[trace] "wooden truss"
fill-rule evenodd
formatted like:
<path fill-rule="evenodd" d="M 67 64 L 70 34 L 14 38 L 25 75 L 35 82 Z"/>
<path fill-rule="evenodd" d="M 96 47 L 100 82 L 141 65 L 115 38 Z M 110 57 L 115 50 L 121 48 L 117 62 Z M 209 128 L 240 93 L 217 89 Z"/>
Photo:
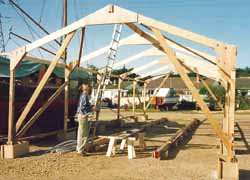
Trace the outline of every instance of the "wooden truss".
<path fill-rule="evenodd" d="M 108 50 L 107 46 L 91 54 L 81 57 L 81 52 L 77 58 L 77 62 L 72 64 L 65 64 L 65 82 L 37 112 L 24 126 L 24 123 L 30 110 L 47 82 L 49 77 L 56 66 L 77 30 L 84 28 L 88 26 L 120 23 L 125 24 L 136 33 L 120 41 L 122 45 L 151 44 L 154 47 L 143 52 L 117 63 L 115 68 L 122 64 L 131 62 L 139 58 L 151 55 L 163 56 L 164 58 L 160 63 L 171 63 L 179 74 L 188 88 L 192 93 L 197 102 L 209 121 L 223 145 L 222 150 L 223 155 L 227 156 L 227 160 L 230 161 L 235 158 L 233 146 L 234 139 L 235 99 L 235 76 L 237 49 L 232 45 L 221 42 L 159 21 L 149 18 L 137 13 L 129 11 L 114 5 L 109 5 L 63 28 L 14 51 L 11 53 L 10 74 L 9 105 L 8 144 L 14 144 L 17 135 L 21 135 L 30 127 L 49 104 L 65 89 L 67 93 L 68 78 L 73 70 L 79 65 L 81 59 L 81 63 L 96 56 Z M 65 37 L 63 42 L 50 64 L 45 74 L 35 90 L 19 118 L 16 124 L 14 124 L 15 71 L 18 65 L 29 52 L 61 37 Z M 223 122 L 221 127 L 218 120 L 214 118 L 210 111 L 187 74 L 186 71 L 193 71 L 202 76 L 221 81 L 226 90 L 226 101 L 224 107 L 224 115 Z M 161 32 L 166 32 L 171 34 L 194 42 L 211 48 L 216 52 L 217 57 L 212 56 L 185 46 L 178 43 L 164 36 Z M 151 32 L 149 33 L 141 29 L 139 26 L 140 24 Z M 177 52 L 174 50 L 182 50 L 184 53 Z M 67 103 L 67 96 L 64 101 Z M 67 105 L 64 106 L 67 110 Z M 67 111 L 64 115 L 67 116 Z"/>

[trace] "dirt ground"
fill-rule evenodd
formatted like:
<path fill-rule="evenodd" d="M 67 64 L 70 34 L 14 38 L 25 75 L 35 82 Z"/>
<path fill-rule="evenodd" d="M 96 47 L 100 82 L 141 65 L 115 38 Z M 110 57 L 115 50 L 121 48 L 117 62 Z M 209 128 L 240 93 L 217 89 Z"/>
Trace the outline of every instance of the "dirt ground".
<path fill-rule="evenodd" d="M 41 150 L 47 149 L 51 144 L 40 143 L 40 145 L 32 145 L 31 149 L 32 151 L 28 156 L 11 160 L 6 160 L 0 159 L 0 180 L 31 179 L 67 180 L 70 179 L 96 179 L 109 180 L 132 179 L 139 180 L 143 179 L 166 180 L 184 179 L 193 180 L 211 179 L 211 173 L 217 169 L 217 160 L 219 149 L 219 141 L 210 125 L 205 121 L 200 125 L 191 138 L 177 148 L 172 150 L 171 157 L 167 160 L 158 161 L 152 158 L 150 153 L 156 144 L 147 142 L 148 148 L 146 151 L 142 152 L 136 149 L 137 158 L 129 161 L 125 152 L 112 157 L 106 157 L 104 152 L 86 157 L 82 157 L 73 152 L 61 155 L 44 153 Z M 250 127 L 249 114 L 236 114 L 236 120 L 239 124 L 240 130 L 236 126 L 236 147 L 237 157 L 239 161 L 240 175 L 240 179 L 250 179 L 250 149 L 248 144 L 250 143 Z M 168 118 L 174 126 L 168 125 L 165 129 L 177 129 L 183 127 L 186 123 L 190 122 L 192 118 L 204 119 L 203 115 L 199 113 L 187 112 L 165 112 L 163 113 L 150 113 L 149 116 L 152 119 L 158 119 L 162 117 Z M 145 137 L 155 139 L 167 139 L 170 135 L 176 131 L 164 131 L 164 127 L 152 127 L 152 129 L 147 129 Z M 113 116 L 111 112 L 105 112 L 103 118 L 109 119 Z M 216 117 L 221 118 L 221 114 L 215 114 Z"/>

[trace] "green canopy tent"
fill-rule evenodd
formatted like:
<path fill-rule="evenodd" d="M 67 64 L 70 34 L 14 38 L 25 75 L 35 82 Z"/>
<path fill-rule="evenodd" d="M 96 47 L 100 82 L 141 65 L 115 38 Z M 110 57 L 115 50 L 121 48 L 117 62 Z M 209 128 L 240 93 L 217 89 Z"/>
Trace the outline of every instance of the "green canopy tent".
<path fill-rule="evenodd" d="M 45 67 L 49 66 L 47 65 L 35 62 L 29 61 L 31 60 L 26 60 L 24 59 L 19 66 L 16 71 L 16 77 L 19 78 L 23 77 L 28 76 L 37 72 L 42 68 L 45 66 Z M 9 67 L 10 61 L 7 57 L 1 56 L 0 57 L 0 77 L 9 77 Z M 70 79 L 89 79 L 90 77 L 90 75 L 86 72 L 76 70 L 71 74 Z M 53 72 L 54 75 L 60 78 L 64 78 L 64 68 L 62 67 L 56 67 L 54 71 Z"/>

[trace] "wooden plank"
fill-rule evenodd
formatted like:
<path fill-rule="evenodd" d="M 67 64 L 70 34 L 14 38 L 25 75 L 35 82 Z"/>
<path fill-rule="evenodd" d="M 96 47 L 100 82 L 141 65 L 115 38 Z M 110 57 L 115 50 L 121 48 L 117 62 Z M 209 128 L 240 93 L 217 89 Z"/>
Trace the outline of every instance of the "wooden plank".
<path fill-rule="evenodd" d="M 51 60 L 47 59 L 40 58 L 27 55 L 24 57 L 24 59 L 29 61 L 38 63 L 43 64 L 49 65 L 51 62 Z M 56 66 L 57 67 L 61 67 L 65 68 L 66 67 L 64 63 L 65 62 L 61 62 L 59 61 Z"/>
<path fill-rule="evenodd" d="M 60 58 L 63 54 L 65 50 L 70 42 L 70 41 L 73 37 L 75 33 L 76 32 L 71 32 L 73 33 L 68 34 L 64 41 L 63 41 L 62 45 L 59 49 L 56 56 L 54 58 L 47 70 L 42 79 L 35 90 L 30 99 L 25 107 L 16 124 L 16 133 L 20 128 L 21 126 L 29 112 L 35 102 L 35 101 L 40 93 L 47 82 L 54 69 Z"/>
<path fill-rule="evenodd" d="M 232 47 L 228 47 L 228 48 L 224 50 L 223 54 L 222 59 L 223 62 L 228 62 L 227 69 L 230 77 L 230 81 L 227 81 L 226 87 L 225 104 L 225 108 L 223 122 L 223 129 L 224 133 L 228 134 L 230 143 L 232 144 L 232 147 L 234 144 L 234 131 L 235 111 L 235 90 L 236 70 L 236 63 L 237 49 Z M 235 153 L 233 147 L 230 150 L 226 149 L 222 144 L 221 148 L 223 156 L 224 154 L 230 160 L 234 158 L 235 158 Z"/>
<path fill-rule="evenodd" d="M 116 5 L 114 8 L 114 13 L 110 13 L 109 11 L 110 5 L 108 5 L 103 8 L 71 24 L 52 33 L 42 38 L 37 40 L 32 43 L 26 45 L 26 51 L 28 52 L 33 50 L 50 42 L 65 35 L 77 30 L 77 29 L 85 27 L 88 25 L 96 25 L 109 24 L 113 24 L 129 22 L 137 22 L 137 13 L 132 12 L 118 7 Z"/>
<path fill-rule="evenodd" d="M 114 153 L 115 151 L 115 146 L 117 141 L 115 137 L 110 137 L 109 140 L 108 150 L 107 151 L 106 156 L 111 157 L 112 154 L 116 154 Z"/>
<path fill-rule="evenodd" d="M 185 46 L 164 36 L 169 45 L 170 46 L 175 49 L 179 50 L 190 55 L 195 55 L 200 57 L 216 65 L 217 61 L 216 57 L 205 53 L 191 48 L 187 46 Z M 146 40 L 136 33 L 133 34 L 120 40 L 120 42 L 118 46 L 135 45 L 145 45 L 152 44 L 152 43 Z M 107 45 L 82 57 L 83 62 L 86 62 L 91 60 L 98 56 L 108 51 L 109 49 L 109 45 Z M 145 34 L 147 34 L 154 37 L 152 34 L 148 33 Z"/>
<path fill-rule="evenodd" d="M 134 145 L 134 140 L 135 142 L 134 138 L 128 138 L 127 142 L 128 146 L 128 159 L 132 159 L 136 157 Z"/>
<path fill-rule="evenodd" d="M 223 143 L 230 152 L 230 150 L 232 145 L 231 144 L 229 141 L 228 137 L 226 135 L 222 130 L 218 122 L 213 116 L 206 104 L 203 100 L 198 91 L 195 87 L 190 79 L 187 74 L 186 74 L 184 69 L 180 63 L 177 59 L 173 50 L 169 47 L 164 38 L 158 29 L 153 28 L 153 33 L 154 31 L 155 35 L 159 41 L 160 44 L 163 49 L 163 50 L 172 62 L 176 69 L 180 75 L 183 81 L 188 88 L 192 93 L 194 97 L 199 105 L 201 109 L 204 113 L 217 134 L 222 141 Z"/>
<path fill-rule="evenodd" d="M 15 70 L 10 70 L 10 74 L 9 91 L 9 106 L 8 123 L 8 140 L 7 144 L 9 144 L 9 145 L 13 144 L 14 136 L 14 114 L 15 110 L 14 109 L 15 93 Z"/>
<path fill-rule="evenodd" d="M 82 53 L 83 49 L 83 41 L 84 43 L 85 30 L 86 28 L 85 27 L 81 29 L 81 33 L 80 44 L 78 58 L 78 68 L 80 66 L 81 62 Z"/>
<path fill-rule="evenodd" d="M 232 47 L 228 48 L 228 56 L 230 60 L 230 65 L 231 63 L 230 70 L 231 79 L 230 86 L 230 98 L 229 115 L 229 122 L 230 120 L 229 127 L 229 132 L 230 134 L 234 134 L 234 130 L 235 112 L 235 100 L 236 82 L 236 67 L 237 49 L 235 47 Z"/>
<path fill-rule="evenodd" d="M 85 32 L 85 28 L 82 28 L 81 31 L 80 45 L 79 50 L 78 59 L 77 64 L 76 63 L 72 69 L 72 62 L 70 68 L 65 68 L 64 71 L 64 77 L 66 83 L 67 81 L 67 85 L 65 86 L 64 93 L 64 138 L 66 139 L 67 132 L 68 126 L 68 116 L 69 110 L 68 106 L 69 102 L 69 77 L 74 69 L 75 69 L 77 65 L 79 67 L 80 63 L 80 59 L 82 55 L 83 48 L 83 44 Z"/>
<path fill-rule="evenodd" d="M 51 62 L 50 60 L 38 58 L 30 56 L 25 56 L 25 59 L 30 60 L 30 61 L 39 63 L 44 64 L 50 64 Z M 101 74 L 101 73 L 92 69 L 81 67 L 77 67 L 76 69 L 80 71 L 93 73 L 96 74 Z M 135 80 L 141 82 L 145 82 L 141 80 L 137 80 L 133 78 L 126 77 L 122 77 L 123 80 L 131 80 L 131 81 Z M 62 63 L 59 63 L 55 66 L 59 67 L 63 67 L 68 68 L 67 65 L 66 65 Z M 119 78 L 119 75 L 111 74 L 111 77 L 114 77 Z"/>
<path fill-rule="evenodd" d="M 196 119 L 186 125 L 184 128 L 180 129 L 168 140 L 162 145 L 153 152 L 153 157 L 156 159 L 163 159 L 167 158 L 168 154 L 168 151 L 171 146 L 178 144 L 178 142 L 182 140 L 186 135 L 187 137 L 189 130 L 190 132 L 200 124 L 200 121 Z"/>
<path fill-rule="evenodd" d="M 22 60 L 25 55 L 26 54 L 25 49 L 21 48 L 22 49 L 18 49 L 14 54 L 11 54 L 11 60 L 9 69 L 10 69 L 9 88 L 9 106 L 8 111 L 9 109 L 8 116 L 8 139 L 7 144 L 11 145 L 13 144 L 15 140 L 14 139 L 15 134 L 14 127 L 14 122 L 15 104 L 14 106 L 15 98 L 15 73 L 16 67 Z"/>
<path fill-rule="evenodd" d="M 133 115 L 135 115 L 135 100 L 136 92 L 136 88 L 137 82 L 135 81 L 133 81 L 133 96 L 132 107 Z"/>
<path fill-rule="evenodd" d="M 185 39 L 191 40 L 192 41 L 212 48 L 216 48 L 218 44 L 224 44 L 224 43 L 214 39 L 209 38 L 199 34 L 195 33 L 167 24 L 163 22 L 158 21 L 151 18 L 146 17 L 139 14 L 138 17 L 138 23 L 141 24 L 145 25 L 149 27 L 154 27 L 160 30 L 167 32 Z"/>
<path fill-rule="evenodd" d="M 125 139 L 124 138 L 121 142 L 120 146 L 120 150 L 124 150 L 126 143 L 127 140 Z"/>
<path fill-rule="evenodd" d="M 120 77 L 118 80 L 118 100 L 117 107 L 118 105 L 117 110 L 117 120 L 120 120 L 120 110 L 121 106 L 120 108 L 121 104 L 121 90 L 122 80 Z"/>
<path fill-rule="evenodd" d="M 10 35 L 13 35 L 18 38 L 26 42 L 31 43 L 33 42 L 31 41 L 26 38 L 24 38 L 24 37 L 17 34 L 13 32 L 10 32 Z M 40 49 L 50 54 L 55 55 L 56 55 L 56 54 L 48 49 L 47 49 L 43 47 L 39 47 Z"/>
<path fill-rule="evenodd" d="M 64 126 L 63 124 L 64 134 L 64 138 L 66 139 L 67 134 L 68 122 L 69 106 L 68 108 L 69 100 L 69 80 L 70 70 L 68 68 L 64 68 L 64 81 L 66 84 L 64 88 L 64 124 L 63 122 Z"/>
<path fill-rule="evenodd" d="M 25 47 L 21 47 L 23 48 L 20 48 L 16 50 L 10 54 L 11 56 L 10 66 L 10 70 L 15 70 L 16 68 L 20 63 L 23 59 L 23 57 L 27 54 L 26 51 Z"/>
<path fill-rule="evenodd" d="M 147 87 L 147 83 L 144 82 L 143 87 L 143 110 L 146 115 L 146 109 L 147 111 L 146 106 L 146 95 Z"/>

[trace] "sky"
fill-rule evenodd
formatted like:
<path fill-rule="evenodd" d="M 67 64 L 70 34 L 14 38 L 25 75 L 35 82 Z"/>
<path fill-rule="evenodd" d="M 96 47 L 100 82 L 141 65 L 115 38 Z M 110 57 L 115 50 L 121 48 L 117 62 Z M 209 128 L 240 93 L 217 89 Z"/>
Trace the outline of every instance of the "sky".
<path fill-rule="evenodd" d="M 103 7 L 108 4 L 115 4 L 119 6 L 144 15 L 188 30 L 197 33 L 228 43 L 236 45 L 238 49 L 237 66 L 240 67 L 250 66 L 250 0 L 157 0 L 68 0 L 68 24 L 69 24 Z M 57 31 L 62 25 L 62 8 L 63 0 L 17 0 L 16 2 L 46 28 L 50 32 Z M 8 39 L 8 33 L 11 26 L 12 31 L 25 37 L 31 40 L 37 39 L 45 35 L 35 26 L 28 20 L 26 20 L 30 26 L 29 29 L 21 16 L 8 4 L 7 0 L 0 0 L 6 2 L 6 4 L 0 3 L 0 12 L 3 17 L 10 17 L 8 18 L 2 18 L 3 24 L 3 30 L 6 42 Z M 86 30 L 86 36 L 84 44 L 84 53 L 87 54 L 110 43 L 113 29 L 113 25 L 88 27 Z M 118 54 L 117 61 L 121 60 L 150 47 L 144 46 L 128 47 L 120 47 Z M 164 34 L 169 37 L 184 44 L 214 55 L 211 49 L 191 42 L 169 34 Z M 79 33 L 71 42 L 69 50 L 69 58 L 73 59 L 77 57 L 79 42 Z M 26 43 L 12 36 L 6 47 L 6 51 L 9 52 Z M 108 56 L 106 54 L 88 63 L 99 66 L 104 66 L 106 61 L 102 60 Z M 135 66 L 140 66 L 155 59 L 157 57 L 149 57 L 132 64 Z M 124 27 L 122 31 L 122 37 L 126 37 L 133 32 Z M 32 54 L 46 58 L 50 58 L 46 53 L 37 51 Z M 58 48 L 54 42 L 52 45 L 46 47 L 54 51 Z M 30 30 L 33 34 L 33 38 L 30 32 Z M 132 65 L 127 65 L 129 68 Z"/>

